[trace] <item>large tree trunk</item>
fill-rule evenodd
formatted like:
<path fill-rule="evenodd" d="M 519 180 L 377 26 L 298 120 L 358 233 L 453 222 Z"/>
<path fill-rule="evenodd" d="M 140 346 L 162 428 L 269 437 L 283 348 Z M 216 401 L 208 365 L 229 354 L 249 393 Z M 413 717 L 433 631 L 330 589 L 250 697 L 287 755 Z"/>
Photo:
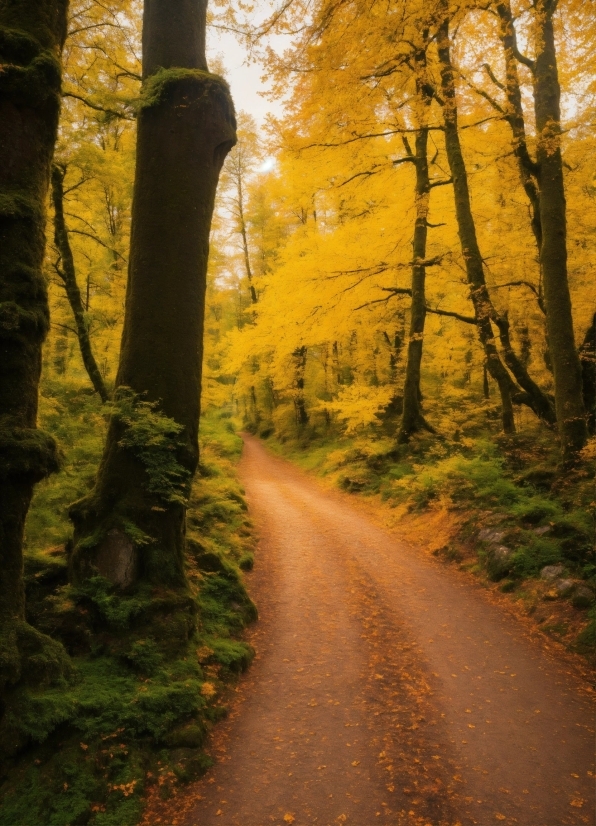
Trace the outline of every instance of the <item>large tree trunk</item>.
<path fill-rule="evenodd" d="M 53 438 L 37 428 L 38 390 L 41 369 L 42 345 L 49 326 L 49 310 L 42 271 L 45 243 L 45 209 L 51 163 L 59 119 L 61 72 L 60 56 L 66 33 L 67 0 L 0 0 L 0 753 L 3 760 L 13 757 L 28 741 L 15 724 L 19 695 L 14 690 L 17 685 L 62 684 L 70 669 L 68 657 L 61 644 L 34 629 L 25 620 L 25 595 L 23 571 L 23 545 L 25 521 L 35 484 L 58 468 L 58 452 Z"/>
<path fill-rule="evenodd" d="M 0 419 L 0 619 L 25 619 L 22 546 L 25 520 L 35 483 L 57 469 L 57 452 L 53 438 L 36 428 L 42 344 L 49 328 L 49 314 L 46 290 L 42 272 L 45 243 L 45 205 L 60 108 L 61 67 L 59 58 L 66 34 L 67 0 L 30 1 L 0 0 Z"/>
<path fill-rule="evenodd" d="M 495 341 L 491 321 L 494 312 L 486 284 L 482 258 L 477 239 L 470 198 L 467 174 L 459 137 L 457 103 L 453 68 L 450 55 L 449 20 L 447 16 L 440 26 L 438 34 L 438 51 L 441 75 L 441 84 L 446 152 L 453 181 L 458 232 L 480 339 L 485 352 L 487 369 L 498 385 L 501 397 L 503 430 L 506 434 L 515 432 L 512 397 L 516 389 L 513 382 L 501 360 Z"/>
<path fill-rule="evenodd" d="M 61 265 L 58 269 L 58 273 L 64 284 L 66 295 L 72 311 L 76 326 L 78 340 L 84 366 L 94 388 L 104 403 L 108 400 L 109 396 L 102 376 L 95 359 L 92 348 L 86 314 L 77 280 L 74 259 L 70 243 L 64 215 L 64 186 L 65 168 L 53 164 L 51 173 L 52 199 L 54 210 L 54 235 L 55 243 L 61 258 Z"/>
<path fill-rule="evenodd" d="M 217 183 L 224 158 L 236 141 L 234 109 L 226 83 L 208 72 L 205 56 L 206 0 L 174 3 L 169 0 L 146 0 L 143 22 L 143 85 L 138 122 L 136 174 L 133 201 L 130 259 L 123 334 L 115 397 L 123 412 L 113 415 L 94 491 L 70 510 L 76 531 L 69 565 L 74 582 L 98 572 L 119 586 L 128 587 L 139 581 L 184 590 L 185 496 L 197 465 L 205 295 L 209 234 Z"/>
<path fill-rule="evenodd" d="M 580 359 L 582 370 L 582 380 L 584 405 L 587 413 L 587 422 L 589 434 L 593 436 L 596 432 L 596 313 L 594 313 L 591 324 L 587 330 L 580 351 Z"/>
<path fill-rule="evenodd" d="M 553 366 L 557 418 L 564 462 L 571 462 L 587 441 L 586 413 L 582 396 L 582 372 L 574 337 L 571 303 L 567 276 L 566 205 L 561 147 L 560 96 L 553 21 L 556 0 L 535 0 L 535 17 L 536 57 L 534 65 L 534 93 L 537 140 L 538 181 L 540 192 L 540 217 L 542 229 L 542 242 L 540 260 L 543 274 L 549 348 Z"/>

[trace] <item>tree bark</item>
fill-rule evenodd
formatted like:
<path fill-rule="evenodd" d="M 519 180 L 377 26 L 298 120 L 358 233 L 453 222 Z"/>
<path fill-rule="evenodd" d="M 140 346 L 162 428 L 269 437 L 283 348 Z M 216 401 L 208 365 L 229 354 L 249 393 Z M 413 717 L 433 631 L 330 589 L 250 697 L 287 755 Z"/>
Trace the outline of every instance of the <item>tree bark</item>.
<path fill-rule="evenodd" d="M 242 240 L 242 244 L 244 261 L 251 299 L 253 305 L 257 303 L 258 299 L 255 287 L 253 281 L 253 275 L 250 260 L 250 255 L 248 243 L 248 238 L 246 224 L 244 213 L 244 204 L 243 199 L 244 197 L 241 173 L 239 170 L 237 181 L 238 211 L 238 215 L 239 227 Z"/>
<path fill-rule="evenodd" d="M 66 33 L 67 0 L 0 0 L 0 420 L 0 620 L 25 620 L 25 601 L 23 579 L 23 541 L 25 520 L 35 484 L 57 468 L 58 456 L 54 439 L 37 428 L 38 388 L 41 369 L 42 345 L 49 327 L 49 311 L 42 269 L 45 244 L 45 207 L 50 169 L 59 118 L 61 73 L 60 56 Z"/>
<path fill-rule="evenodd" d="M 210 226 L 218 178 L 225 156 L 237 140 L 234 109 L 226 82 L 208 72 L 205 54 L 206 1 L 146 0 L 143 21 L 143 88 L 139 107 L 136 172 L 133 200 L 130 258 L 121 353 L 116 381 L 116 412 L 112 419 L 94 491 L 70 510 L 76 531 L 70 561 L 71 579 L 78 582 L 98 571 L 120 587 L 132 587 L 140 581 L 184 591 L 185 498 L 197 465 L 206 275 Z M 169 451 L 154 456 L 150 431 L 144 443 L 135 445 L 131 419 L 118 414 L 118 405 L 132 399 L 137 410 L 132 416 L 146 415 L 148 402 L 167 433 Z M 176 495 L 161 488 L 150 470 L 165 457 L 175 458 Z"/>
<path fill-rule="evenodd" d="M 292 355 L 294 366 L 294 392 L 293 397 L 296 414 L 296 419 L 299 426 L 302 427 L 308 424 L 309 416 L 306 407 L 304 395 L 305 372 L 307 353 L 307 349 L 304 345 L 296 349 Z"/>
<path fill-rule="evenodd" d="M 564 463 L 572 462 L 587 440 L 586 414 L 582 394 L 582 372 L 574 336 L 572 313 L 567 272 L 566 205 L 561 146 L 560 90 L 558 75 L 553 19 L 556 4 L 555 0 L 535 0 L 535 20 L 536 56 L 534 64 L 534 98 L 537 138 L 538 181 L 540 193 L 540 217 L 543 235 L 540 256 L 543 277 L 549 347 L 553 366 L 556 411 Z"/>
<path fill-rule="evenodd" d="M 537 165 L 531 158 L 528 148 L 517 61 L 515 55 L 519 53 L 516 32 L 509 0 L 496 3 L 495 9 L 499 17 L 499 32 L 504 52 L 506 70 L 505 91 L 507 99 L 506 119 L 511 129 L 513 138 L 513 149 L 518 165 L 521 182 L 530 203 L 531 215 L 531 226 L 539 252 L 542 245 L 542 227 L 540 213 L 539 194 L 537 182 Z M 539 303 L 543 310 L 543 300 L 539 290 Z"/>
<path fill-rule="evenodd" d="M 104 404 L 108 401 L 109 395 L 93 353 L 85 309 L 76 278 L 75 264 L 70 243 L 64 215 L 64 180 L 66 169 L 55 164 L 53 164 L 51 174 L 52 201 L 54 209 L 54 235 L 55 243 L 61 258 L 61 266 L 57 271 L 63 282 L 68 300 L 74 317 L 79 345 L 84 366 L 91 382 Z"/>
<path fill-rule="evenodd" d="M 514 383 L 502 362 L 496 346 L 490 317 L 494 312 L 486 284 L 482 258 L 477 239 L 470 198 L 467 174 L 459 137 L 457 103 L 453 68 L 450 55 L 449 20 L 447 15 L 438 29 L 438 49 L 441 77 L 441 86 L 446 152 L 453 182 L 458 232 L 480 338 L 486 357 L 486 367 L 498 386 L 501 398 L 503 431 L 507 433 L 515 433 L 512 397 L 515 391 Z M 448 13 L 447 6 L 443 4 L 446 16 Z"/>
<path fill-rule="evenodd" d="M 587 415 L 587 422 L 589 434 L 593 436 L 596 432 L 596 313 L 594 313 L 591 324 L 586 332 L 580 351 L 580 359 L 582 370 L 583 399 Z"/>
<path fill-rule="evenodd" d="M 429 130 L 427 125 L 428 111 L 433 98 L 425 91 L 428 87 L 426 83 L 426 56 L 425 48 L 419 50 L 415 58 L 417 94 L 421 122 L 415 137 L 415 151 L 412 158 L 415 170 L 415 207 L 416 215 L 412 246 L 413 250 L 411 315 L 403 396 L 403 411 L 398 436 L 398 443 L 403 444 L 408 442 L 413 434 L 422 430 L 434 432 L 422 415 L 420 385 L 426 306 L 425 290 L 426 264 L 422 263 L 426 256 L 428 229 L 428 219 L 431 189 L 427 151 Z"/>

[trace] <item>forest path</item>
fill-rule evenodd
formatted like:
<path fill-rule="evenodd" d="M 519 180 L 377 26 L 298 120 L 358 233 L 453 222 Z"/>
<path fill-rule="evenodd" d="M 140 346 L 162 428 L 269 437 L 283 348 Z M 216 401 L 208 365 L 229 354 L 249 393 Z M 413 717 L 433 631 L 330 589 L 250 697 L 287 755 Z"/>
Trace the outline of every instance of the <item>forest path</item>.
<path fill-rule="evenodd" d="M 593 711 L 585 685 L 527 636 L 521 624 L 488 601 L 485 593 L 458 572 L 404 544 L 377 524 L 343 495 L 325 491 L 291 464 L 270 455 L 255 438 L 246 437 L 241 474 L 260 541 L 254 572 L 247 578 L 261 617 L 249 636 L 258 653 L 255 663 L 236 689 L 229 717 L 215 734 L 216 764 L 207 776 L 179 795 L 177 822 L 197 826 L 233 826 L 371 824 L 515 824 L 535 826 L 594 823 Z"/>

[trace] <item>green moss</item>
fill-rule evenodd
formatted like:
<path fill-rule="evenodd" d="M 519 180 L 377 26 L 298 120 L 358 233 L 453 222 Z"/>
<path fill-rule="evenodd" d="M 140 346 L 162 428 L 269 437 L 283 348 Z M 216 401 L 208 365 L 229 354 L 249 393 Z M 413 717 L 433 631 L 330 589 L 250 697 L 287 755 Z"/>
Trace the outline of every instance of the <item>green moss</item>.
<path fill-rule="evenodd" d="M 60 453 L 53 437 L 41 430 L 28 428 L 13 428 L 9 429 L 0 429 L 0 478 L 12 476 L 30 477 L 37 481 L 57 471 L 60 465 Z"/>
<path fill-rule="evenodd" d="M 120 446 L 127 448 L 140 460 L 146 471 L 148 492 L 154 494 L 164 503 L 177 503 L 187 505 L 191 472 L 179 462 L 179 456 L 185 449 L 180 437 L 184 427 L 159 411 L 156 403 L 144 401 L 129 388 L 119 387 L 112 408 L 113 415 L 125 425 L 125 431 L 119 442 Z"/>
<path fill-rule="evenodd" d="M 4 26 L 0 26 L 0 58 L 2 62 L 14 62 L 24 64 L 29 63 L 40 52 L 40 43 L 32 36 L 26 32 Z"/>
<path fill-rule="evenodd" d="M 51 50 L 45 50 L 38 53 L 27 66 L 23 66 L 12 63 L 4 63 L 0 75 L 0 94 L 5 98 L 12 98 L 21 106 L 41 107 L 49 103 L 58 110 L 60 101 L 61 73 L 61 65 L 56 55 Z"/>
<path fill-rule="evenodd" d="M 9 218 L 30 219 L 34 221 L 42 220 L 43 214 L 42 206 L 37 199 L 30 197 L 19 191 L 13 192 L 5 191 L 0 194 L 0 216 Z M 0 305 L 0 313 L 4 314 L 6 311 L 2 305 Z"/>
<path fill-rule="evenodd" d="M 45 385 L 41 408 L 42 423 L 58 434 L 66 452 L 62 472 L 41 485 L 33 502 L 27 525 L 28 548 L 25 561 L 28 602 L 32 620 L 65 642 L 76 668 L 74 677 L 58 685 L 24 685 L 12 698 L 8 725 L 0 733 L 0 749 L 4 758 L 11 743 L 13 759 L 4 763 L 5 780 L 0 787 L 0 826 L 27 826 L 32 823 L 55 824 L 88 823 L 92 826 L 132 826 L 139 821 L 149 771 L 165 790 L 170 782 L 186 782 L 206 770 L 211 762 L 202 749 L 212 725 L 226 713 L 219 699 L 224 683 L 249 665 L 254 653 L 251 648 L 234 637 L 257 612 L 246 593 L 237 561 L 255 548 L 234 466 L 241 442 L 217 416 L 201 422 L 201 455 L 212 471 L 209 477 L 195 479 L 189 501 L 189 515 L 204 526 L 190 545 L 187 561 L 191 590 L 183 593 L 145 586 L 133 594 L 118 594 L 109 581 L 96 576 L 77 588 L 65 583 L 66 556 L 62 547 L 45 548 L 44 539 L 61 540 L 67 527 L 67 506 L 72 494 L 80 494 L 92 480 L 105 426 L 99 403 L 85 388 L 66 380 Z M 12 651 L 6 650 L 5 662 L 10 661 Z"/>
<path fill-rule="evenodd" d="M 42 686 L 57 684 L 62 688 L 64 684 L 64 679 L 72 675 L 72 667 L 62 645 L 22 620 L 8 620 L 2 624 L 0 636 L 0 689 L 20 682 L 25 686 L 31 685 Z"/>
<path fill-rule="evenodd" d="M 160 105 L 165 99 L 168 92 L 172 87 L 180 82 L 193 82 L 203 90 L 206 95 L 214 92 L 224 95 L 231 108 L 231 100 L 228 83 L 221 77 L 204 70 L 179 68 L 175 67 L 168 69 L 161 68 L 145 80 L 137 104 L 139 111 Z"/>

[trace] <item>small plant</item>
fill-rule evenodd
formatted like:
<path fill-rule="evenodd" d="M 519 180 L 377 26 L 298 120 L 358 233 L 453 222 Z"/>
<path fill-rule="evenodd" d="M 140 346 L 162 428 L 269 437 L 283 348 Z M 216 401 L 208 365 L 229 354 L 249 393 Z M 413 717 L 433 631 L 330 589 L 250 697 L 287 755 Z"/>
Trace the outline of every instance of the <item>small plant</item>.
<path fill-rule="evenodd" d="M 186 505 L 189 491 L 190 473 L 179 461 L 178 454 L 185 449 L 179 435 L 183 430 L 182 426 L 159 411 L 158 404 L 143 400 L 129 388 L 120 386 L 115 400 L 112 404 L 112 411 L 115 417 L 126 425 L 124 433 L 119 441 L 120 445 L 130 449 L 143 465 L 147 475 L 147 490 L 166 503 L 178 503 Z"/>

